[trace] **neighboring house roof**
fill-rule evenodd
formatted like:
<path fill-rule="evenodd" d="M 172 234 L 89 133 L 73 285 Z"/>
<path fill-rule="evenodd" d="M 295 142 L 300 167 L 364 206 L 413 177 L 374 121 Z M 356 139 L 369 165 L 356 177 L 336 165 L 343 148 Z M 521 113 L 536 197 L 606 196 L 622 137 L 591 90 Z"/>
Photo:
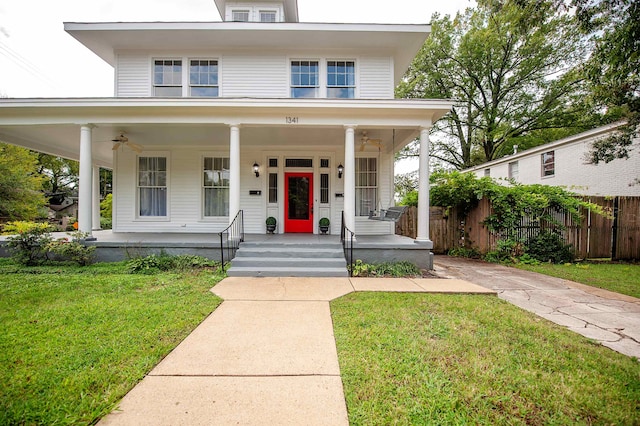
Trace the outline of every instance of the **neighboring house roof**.
<path fill-rule="evenodd" d="M 550 151 L 563 146 L 582 142 L 589 139 L 595 139 L 608 136 L 610 132 L 624 125 L 624 122 L 618 122 L 596 128 L 555 141 L 525 150 L 476 166 L 463 170 L 463 172 L 474 172 L 502 164 L 513 162 L 523 158 L 528 157 Z"/>
<path fill-rule="evenodd" d="M 285 51 L 311 51 L 315 49 L 336 48 L 372 52 L 393 56 L 394 78 L 395 84 L 399 83 L 414 57 L 424 43 L 431 30 L 430 25 L 366 24 L 294 23 L 222 22 L 134 22 L 90 23 L 68 22 L 64 25 L 64 30 L 113 67 L 117 51 L 141 50 L 150 51 L 160 49 L 181 51 L 203 49 L 222 49 L 226 50 L 243 48 L 262 49 L 279 49 Z"/>

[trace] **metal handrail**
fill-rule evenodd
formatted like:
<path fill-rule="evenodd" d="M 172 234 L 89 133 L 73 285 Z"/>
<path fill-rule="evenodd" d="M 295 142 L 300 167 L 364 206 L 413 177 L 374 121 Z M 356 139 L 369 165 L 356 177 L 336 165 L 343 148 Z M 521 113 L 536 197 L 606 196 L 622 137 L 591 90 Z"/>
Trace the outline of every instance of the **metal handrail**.
<path fill-rule="evenodd" d="M 225 253 L 224 236 L 226 235 L 227 244 L 226 245 L 227 257 L 229 261 L 233 259 L 239 247 L 240 243 L 244 241 L 244 229 L 243 210 L 240 210 L 227 228 L 218 233 L 220 240 L 220 252 L 221 264 L 224 269 L 225 261 Z"/>
<path fill-rule="evenodd" d="M 355 233 L 348 228 L 345 223 L 344 212 L 342 210 L 341 223 L 341 236 L 340 236 L 344 254 L 347 262 L 349 275 L 351 278 L 353 275 L 353 269 L 354 265 L 353 256 L 353 241 Z"/>

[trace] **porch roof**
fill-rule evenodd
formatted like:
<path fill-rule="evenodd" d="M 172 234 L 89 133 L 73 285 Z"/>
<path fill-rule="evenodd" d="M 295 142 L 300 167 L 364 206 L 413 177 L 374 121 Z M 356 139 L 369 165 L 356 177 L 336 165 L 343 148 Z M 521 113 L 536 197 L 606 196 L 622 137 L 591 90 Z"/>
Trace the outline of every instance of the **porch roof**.
<path fill-rule="evenodd" d="M 0 101 L 0 140 L 42 152 L 77 160 L 79 156 L 80 125 L 93 124 L 93 160 L 102 167 L 111 168 L 113 160 L 111 140 L 123 132 L 134 142 L 144 145 L 171 146 L 211 147 L 213 140 L 229 145 L 229 124 L 242 125 L 241 144 L 250 146 L 276 140 L 282 145 L 342 145 L 344 141 L 344 125 L 356 126 L 358 132 L 367 131 L 368 138 L 381 138 L 386 151 L 398 151 L 416 137 L 420 127 L 429 126 L 450 110 L 452 102 L 448 100 L 406 100 L 400 99 L 380 100 L 358 99 L 343 100 L 321 99 L 262 99 L 246 98 L 188 99 L 144 98 L 87 98 L 65 99 L 4 99 Z"/>

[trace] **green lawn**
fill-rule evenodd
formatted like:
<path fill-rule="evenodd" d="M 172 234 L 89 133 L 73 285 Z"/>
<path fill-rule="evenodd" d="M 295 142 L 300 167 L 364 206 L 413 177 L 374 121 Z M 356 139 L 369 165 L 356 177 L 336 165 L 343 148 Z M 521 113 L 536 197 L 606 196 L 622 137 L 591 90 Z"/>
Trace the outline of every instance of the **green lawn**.
<path fill-rule="evenodd" d="M 561 278 L 596 287 L 635 297 L 640 298 L 640 264 L 620 263 L 595 263 L 559 264 L 546 264 L 535 265 L 517 264 L 516 267 L 527 270 Z"/>
<path fill-rule="evenodd" d="M 98 264 L 86 268 L 53 266 L 28 268 L 18 268 L 6 259 L 0 259 L 0 384 L 0 424 L 92 424 L 110 411 L 121 397 L 130 389 L 215 308 L 221 301 L 208 291 L 220 278 L 208 272 L 196 274 L 127 275 L 123 264 Z"/>
<path fill-rule="evenodd" d="M 356 293 L 332 302 L 331 307 L 350 423 L 354 425 L 527 424 L 597 424 L 636 425 L 640 423 L 640 362 L 622 355 L 494 297 L 484 296 L 367 293 Z"/>

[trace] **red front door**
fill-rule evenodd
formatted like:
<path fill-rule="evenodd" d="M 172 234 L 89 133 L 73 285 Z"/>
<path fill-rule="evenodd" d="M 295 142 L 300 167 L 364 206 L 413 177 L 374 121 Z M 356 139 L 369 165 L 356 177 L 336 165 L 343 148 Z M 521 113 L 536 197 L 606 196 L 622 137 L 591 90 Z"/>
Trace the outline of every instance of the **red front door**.
<path fill-rule="evenodd" d="M 285 173 L 285 222 L 284 227 L 285 233 L 313 233 L 313 173 Z"/>

